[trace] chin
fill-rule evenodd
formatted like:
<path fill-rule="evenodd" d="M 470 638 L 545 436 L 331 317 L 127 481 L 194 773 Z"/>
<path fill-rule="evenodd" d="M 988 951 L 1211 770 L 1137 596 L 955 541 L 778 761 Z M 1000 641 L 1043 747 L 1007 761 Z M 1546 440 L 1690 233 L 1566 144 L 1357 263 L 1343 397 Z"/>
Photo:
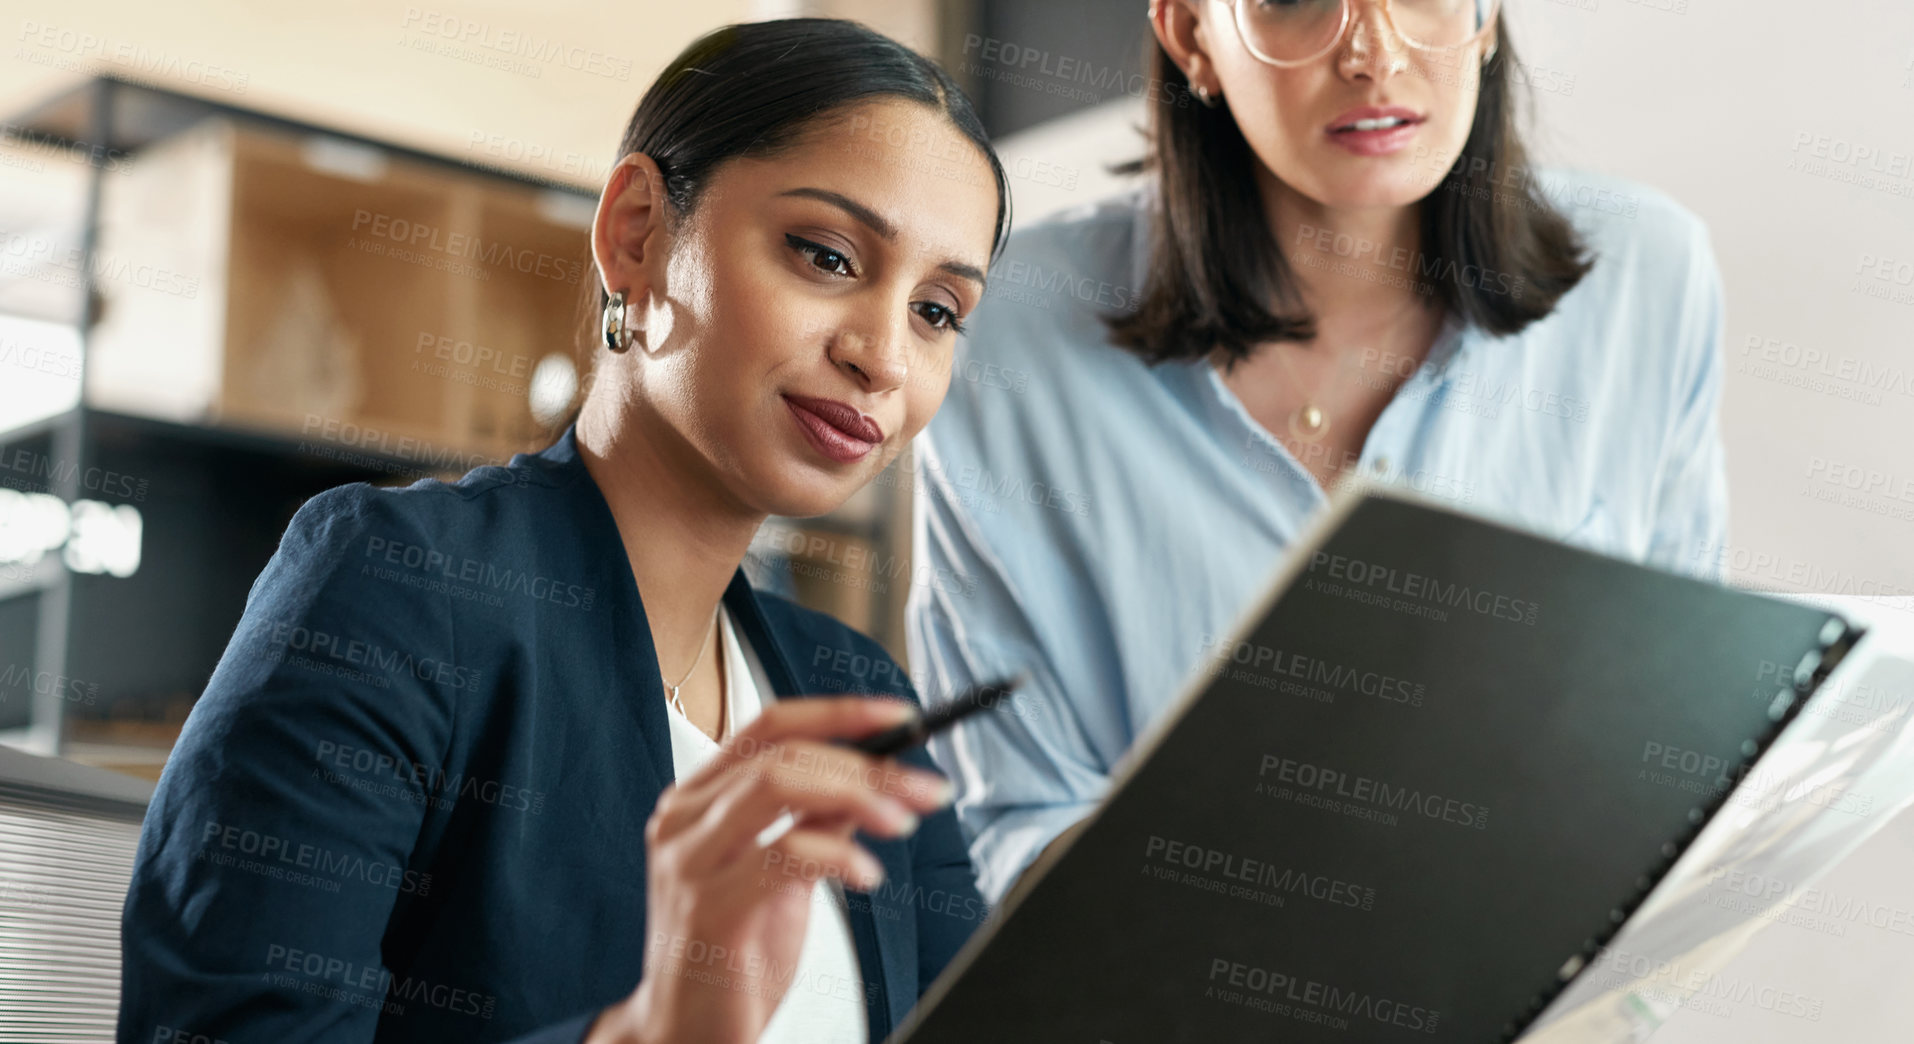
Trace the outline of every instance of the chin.
<path fill-rule="evenodd" d="M 1428 190 L 1415 191 L 1410 182 L 1412 166 L 1381 160 L 1332 155 L 1316 157 L 1294 169 L 1295 179 L 1291 179 L 1278 172 L 1277 178 L 1297 193 L 1323 207 L 1338 210 L 1349 210 L 1385 206 L 1398 206 L 1416 202 Z"/>
<path fill-rule="evenodd" d="M 803 464 L 786 464 L 786 466 L 749 483 L 752 506 L 770 515 L 792 518 L 811 518 L 831 513 L 841 507 L 864 483 L 859 479 L 848 476 L 831 477 Z"/>
<path fill-rule="evenodd" d="M 1323 206 L 1336 210 L 1357 210 L 1412 205 L 1427 197 L 1431 190 L 1431 186 L 1416 186 L 1408 183 L 1402 174 L 1390 176 L 1378 171 L 1375 176 L 1367 177 L 1351 182 L 1327 182 L 1334 189 L 1314 198 Z"/>

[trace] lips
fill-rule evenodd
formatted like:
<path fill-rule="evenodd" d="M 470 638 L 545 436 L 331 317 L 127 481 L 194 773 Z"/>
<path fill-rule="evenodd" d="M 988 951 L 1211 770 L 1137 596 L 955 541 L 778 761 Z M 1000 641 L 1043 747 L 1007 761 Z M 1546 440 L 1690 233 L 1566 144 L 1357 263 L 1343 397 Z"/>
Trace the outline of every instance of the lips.
<path fill-rule="evenodd" d="M 854 462 L 866 455 L 883 440 L 884 434 L 880 426 L 854 408 L 842 402 L 787 394 L 783 396 L 796 422 L 817 449 L 831 459 L 844 463 Z"/>
<path fill-rule="evenodd" d="M 1327 126 L 1326 135 L 1329 142 L 1356 156 L 1375 158 L 1386 157 L 1404 150 L 1418 134 L 1425 117 L 1409 109 L 1397 106 L 1384 107 L 1368 106 L 1347 111 Z"/>
<path fill-rule="evenodd" d="M 1408 108 L 1397 106 L 1366 106 L 1347 111 L 1331 122 L 1326 129 L 1330 134 L 1364 133 L 1387 130 L 1418 124 L 1424 121 L 1425 117 Z"/>

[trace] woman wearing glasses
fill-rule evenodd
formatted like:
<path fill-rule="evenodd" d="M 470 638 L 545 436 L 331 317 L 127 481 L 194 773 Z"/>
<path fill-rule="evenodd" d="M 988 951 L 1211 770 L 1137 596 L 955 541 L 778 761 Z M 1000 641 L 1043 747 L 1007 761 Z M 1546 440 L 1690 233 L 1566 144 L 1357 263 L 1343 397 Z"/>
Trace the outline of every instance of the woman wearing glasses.
<path fill-rule="evenodd" d="M 920 446 L 919 555 L 951 582 L 913 592 L 912 663 L 941 689 L 1018 668 L 1032 674 L 1021 709 L 964 727 L 933 750 L 954 781 L 982 892 L 993 901 L 1102 795 L 1113 767 L 1247 606 L 1331 488 L 1356 476 L 1392 483 L 1588 547 L 1682 571 L 1710 574 L 1725 532 L 1726 486 L 1717 420 L 1721 385 L 1719 277 L 1703 225 L 1663 195 L 1622 181 L 1532 170 L 1515 122 L 1516 61 L 1496 0 L 1155 0 L 1150 62 L 1167 89 L 1151 112 L 1142 188 L 1014 235 L 994 281 L 1010 289 L 978 312 L 960 350 L 960 372 L 1014 372 L 1015 381 L 959 382 Z"/>

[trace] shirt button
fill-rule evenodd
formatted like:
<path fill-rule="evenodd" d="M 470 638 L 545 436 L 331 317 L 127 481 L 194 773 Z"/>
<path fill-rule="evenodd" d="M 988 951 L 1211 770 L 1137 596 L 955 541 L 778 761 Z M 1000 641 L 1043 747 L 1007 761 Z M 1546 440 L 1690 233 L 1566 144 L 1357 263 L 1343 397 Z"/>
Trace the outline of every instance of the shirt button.
<path fill-rule="evenodd" d="M 1376 457 L 1372 463 L 1373 470 L 1380 475 L 1388 472 L 1389 468 L 1389 464 L 1388 457 Z"/>

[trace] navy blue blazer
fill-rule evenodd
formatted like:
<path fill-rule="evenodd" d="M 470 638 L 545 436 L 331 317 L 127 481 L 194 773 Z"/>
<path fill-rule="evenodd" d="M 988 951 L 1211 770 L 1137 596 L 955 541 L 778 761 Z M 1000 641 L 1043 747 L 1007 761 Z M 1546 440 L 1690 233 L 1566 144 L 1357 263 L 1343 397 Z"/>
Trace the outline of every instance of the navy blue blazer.
<path fill-rule="evenodd" d="M 294 517 L 164 769 L 144 825 L 123 919 L 121 1042 L 498 1041 L 577 1042 L 599 1010 L 628 995 L 641 978 L 646 936 L 644 824 L 673 773 L 664 695 L 643 607 L 612 515 L 567 433 L 547 451 L 475 470 L 453 485 L 428 479 L 401 490 L 349 485 L 315 496 Z M 901 841 L 861 836 L 888 877 L 875 893 L 846 892 L 862 982 L 831 987 L 863 993 L 873 1041 L 887 1036 L 986 914 L 954 815 L 942 810 Z M 904 673 L 875 642 L 828 617 L 753 590 L 740 571 L 723 598 L 779 695 L 883 692 L 916 699 Z M 902 760 L 930 768 L 921 749 Z"/>

